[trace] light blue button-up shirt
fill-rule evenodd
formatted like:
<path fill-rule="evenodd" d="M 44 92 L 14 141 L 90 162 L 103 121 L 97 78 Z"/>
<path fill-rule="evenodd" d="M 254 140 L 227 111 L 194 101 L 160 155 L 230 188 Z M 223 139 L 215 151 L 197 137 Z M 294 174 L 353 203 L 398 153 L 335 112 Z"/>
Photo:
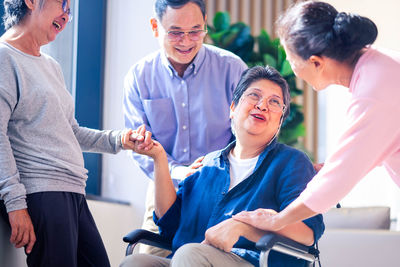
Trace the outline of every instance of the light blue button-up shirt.
<path fill-rule="evenodd" d="M 153 138 L 160 142 L 167 153 L 171 171 L 176 166 L 189 165 L 197 158 L 211 152 L 225 147 L 233 138 L 230 127 L 229 109 L 232 99 L 232 93 L 238 82 L 242 73 L 248 66 L 237 56 L 232 53 L 213 46 L 204 44 L 193 61 L 185 71 L 183 77 L 179 76 L 170 63 L 162 49 L 141 60 L 131 68 L 125 78 L 124 91 L 124 105 L 125 127 L 135 129 L 144 123 L 147 129 L 153 133 Z M 153 160 L 149 157 L 132 153 L 132 156 L 144 172 L 153 180 Z"/>

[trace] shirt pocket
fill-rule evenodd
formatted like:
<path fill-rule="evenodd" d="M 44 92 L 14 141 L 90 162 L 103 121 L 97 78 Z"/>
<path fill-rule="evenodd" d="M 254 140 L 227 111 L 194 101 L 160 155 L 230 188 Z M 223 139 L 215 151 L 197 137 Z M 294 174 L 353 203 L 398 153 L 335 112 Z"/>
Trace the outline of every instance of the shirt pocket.
<path fill-rule="evenodd" d="M 162 143 L 167 140 L 174 137 L 176 132 L 177 126 L 176 117 L 172 99 L 170 98 L 160 98 L 158 99 L 147 99 L 143 100 L 143 104 L 153 135 Z"/>

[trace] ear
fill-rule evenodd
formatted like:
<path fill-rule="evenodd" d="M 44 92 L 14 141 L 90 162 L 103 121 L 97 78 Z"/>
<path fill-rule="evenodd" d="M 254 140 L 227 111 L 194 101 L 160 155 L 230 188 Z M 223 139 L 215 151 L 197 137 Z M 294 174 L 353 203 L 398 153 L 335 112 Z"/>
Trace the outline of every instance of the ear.
<path fill-rule="evenodd" d="M 34 9 L 36 0 L 26 0 L 24 1 L 26 5 L 28 8 L 28 9 L 32 10 Z"/>
<path fill-rule="evenodd" d="M 151 28 L 153 32 L 154 37 L 158 37 L 159 36 L 158 29 L 158 23 L 156 18 L 151 18 L 150 20 L 151 26 Z"/>
<path fill-rule="evenodd" d="M 230 119 L 232 119 L 233 118 L 233 114 L 235 110 L 235 105 L 233 101 L 230 106 Z"/>
<path fill-rule="evenodd" d="M 319 56 L 313 55 L 308 59 L 311 64 L 317 69 L 322 69 L 324 66 L 324 58 Z"/>

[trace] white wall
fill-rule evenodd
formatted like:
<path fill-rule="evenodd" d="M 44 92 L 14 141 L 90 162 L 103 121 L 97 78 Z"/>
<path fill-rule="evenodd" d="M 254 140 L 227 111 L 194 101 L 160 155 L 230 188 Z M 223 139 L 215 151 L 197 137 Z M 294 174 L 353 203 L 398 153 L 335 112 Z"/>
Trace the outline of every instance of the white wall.
<path fill-rule="evenodd" d="M 149 19 L 153 14 L 153 8 L 154 0 L 109 0 L 107 11 L 106 53 L 105 70 L 105 80 L 103 124 L 103 129 L 120 129 L 124 127 L 122 104 L 123 98 L 123 83 L 124 77 L 131 65 L 149 53 L 154 51 L 159 48 L 157 40 L 152 36 Z M 103 182 L 102 187 L 103 191 L 102 195 L 110 198 L 132 202 L 131 203 L 135 213 L 135 224 L 138 228 L 141 223 L 144 210 L 144 201 L 148 180 L 137 166 L 133 162 L 126 152 L 122 152 L 117 155 L 103 155 Z"/>
<path fill-rule="evenodd" d="M 112 267 L 119 266 L 125 256 L 125 251 L 128 244 L 121 241 L 124 236 L 135 228 L 135 219 L 136 215 L 131 206 L 92 200 L 88 200 L 88 204 L 101 236 L 109 258 Z"/>
<path fill-rule="evenodd" d="M 399 50 L 400 46 L 400 35 L 398 29 L 400 25 L 400 16 L 397 14 L 400 9 L 400 1 L 396 0 L 383 0 L 379 1 L 373 0 L 328 0 L 338 11 L 353 12 L 368 17 L 374 21 L 378 28 L 378 38 L 375 44 Z M 390 178 L 386 171 L 381 168 L 377 168 L 358 184 L 348 196 L 340 202 L 345 206 L 362 206 L 381 205 L 390 206 L 392 210 L 392 217 L 398 217 L 400 214 L 400 190 Z M 319 122 L 320 152 L 326 152 L 320 155 L 319 160 L 323 161 L 326 154 L 333 150 L 334 141 L 342 129 L 347 105 L 349 101 L 349 94 L 346 89 L 340 88 L 334 86 L 319 94 Z"/>

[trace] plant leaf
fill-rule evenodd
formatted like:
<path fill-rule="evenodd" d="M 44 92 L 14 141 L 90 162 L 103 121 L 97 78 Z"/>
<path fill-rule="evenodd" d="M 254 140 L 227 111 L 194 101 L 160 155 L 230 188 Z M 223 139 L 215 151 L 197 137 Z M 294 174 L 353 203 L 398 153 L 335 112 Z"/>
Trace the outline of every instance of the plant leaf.
<path fill-rule="evenodd" d="M 260 34 L 257 38 L 259 49 L 259 53 L 261 54 L 265 54 L 271 52 L 271 41 L 269 36 L 267 32 L 263 29 L 262 29 Z"/>
<path fill-rule="evenodd" d="M 288 77 L 286 76 L 294 75 L 294 73 L 291 67 L 289 62 L 285 59 L 283 62 L 280 72 L 283 77 Z"/>
<path fill-rule="evenodd" d="M 229 28 L 230 24 L 230 16 L 228 12 L 217 12 L 213 20 L 213 22 L 215 29 L 217 32 L 226 30 Z"/>
<path fill-rule="evenodd" d="M 270 67 L 276 68 L 277 62 L 276 60 L 272 55 L 268 54 L 264 54 L 263 56 L 264 64 L 267 65 L 272 66 Z"/>
<path fill-rule="evenodd" d="M 278 64 L 279 68 L 282 68 L 284 61 L 286 58 L 286 53 L 283 47 L 279 44 L 277 47 L 277 52 Z"/>

